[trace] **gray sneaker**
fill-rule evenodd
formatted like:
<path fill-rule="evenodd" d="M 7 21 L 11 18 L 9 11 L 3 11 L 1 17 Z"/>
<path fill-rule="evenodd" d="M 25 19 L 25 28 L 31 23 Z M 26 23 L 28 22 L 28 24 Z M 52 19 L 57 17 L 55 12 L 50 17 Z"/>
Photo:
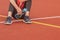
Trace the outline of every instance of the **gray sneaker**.
<path fill-rule="evenodd" d="M 5 24 L 10 25 L 8 24 L 12 24 L 12 18 L 11 17 L 7 17 L 6 22 L 5 20 Z"/>
<path fill-rule="evenodd" d="M 30 16 L 25 16 L 23 22 L 28 23 L 26 24 L 31 24 L 32 23 L 29 17 Z"/>

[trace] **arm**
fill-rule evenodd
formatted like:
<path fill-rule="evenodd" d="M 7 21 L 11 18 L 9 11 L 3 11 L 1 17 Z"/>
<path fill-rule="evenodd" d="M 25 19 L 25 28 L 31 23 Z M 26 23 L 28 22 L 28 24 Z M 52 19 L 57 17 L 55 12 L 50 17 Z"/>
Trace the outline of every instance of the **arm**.
<path fill-rule="evenodd" d="M 10 0 L 10 2 L 14 7 L 17 11 L 18 15 L 19 14 L 22 12 L 20 7 L 18 7 L 17 3 L 16 5 L 16 0 Z"/>
<path fill-rule="evenodd" d="M 15 1 L 16 0 L 10 0 L 10 3 L 16 8 L 14 9 L 18 9 L 19 8 Z"/>

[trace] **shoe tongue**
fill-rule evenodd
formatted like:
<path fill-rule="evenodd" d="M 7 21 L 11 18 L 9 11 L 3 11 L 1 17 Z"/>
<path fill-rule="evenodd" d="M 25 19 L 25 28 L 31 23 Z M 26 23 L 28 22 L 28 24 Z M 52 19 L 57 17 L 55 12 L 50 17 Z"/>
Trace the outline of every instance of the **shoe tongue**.
<path fill-rule="evenodd" d="M 29 16 L 26 16 L 26 19 L 29 20 Z"/>
<path fill-rule="evenodd" d="M 30 17 L 26 16 L 24 17 L 28 18 Z"/>
<path fill-rule="evenodd" d="M 10 20 L 12 18 L 10 17 L 6 18 Z"/>

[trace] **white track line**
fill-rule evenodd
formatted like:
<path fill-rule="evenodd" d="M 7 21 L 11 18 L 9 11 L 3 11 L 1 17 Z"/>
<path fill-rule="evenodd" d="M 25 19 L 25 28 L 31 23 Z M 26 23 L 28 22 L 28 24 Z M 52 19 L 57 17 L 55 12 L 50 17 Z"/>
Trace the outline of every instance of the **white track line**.
<path fill-rule="evenodd" d="M 60 16 L 49 16 L 51 17 L 47 17 L 37 18 L 33 18 L 30 20 L 37 20 L 48 19 L 59 18 L 60 18 Z M 14 20 L 11 22 L 18 22 L 23 20 Z M 1 21 L 0 23 L 4 23 L 4 21 Z"/>
<path fill-rule="evenodd" d="M 49 16 L 51 17 L 47 17 L 37 18 L 30 19 L 33 20 L 37 20 L 48 19 L 59 18 L 60 18 L 60 16 Z"/>
<path fill-rule="evenodd" d="M 24 21 L 22 20 L 13 20 L 12 23 L 15 22 Z M 5 23 L 5 21 L 1 21 L 0 24 Z"/>
<path fill-rule="evenodd" d="M 3 21 L 1 21 L 0 24 L 5 22 Z"/>

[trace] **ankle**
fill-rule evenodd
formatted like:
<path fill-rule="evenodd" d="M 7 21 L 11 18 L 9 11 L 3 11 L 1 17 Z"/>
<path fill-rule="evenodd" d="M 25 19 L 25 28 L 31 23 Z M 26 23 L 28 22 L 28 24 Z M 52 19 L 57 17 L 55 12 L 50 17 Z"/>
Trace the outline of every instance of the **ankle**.
<path fill-rule="evenodd" d="M 29 16 L 29 14 L 24 15 L 27 16 Z"/>

